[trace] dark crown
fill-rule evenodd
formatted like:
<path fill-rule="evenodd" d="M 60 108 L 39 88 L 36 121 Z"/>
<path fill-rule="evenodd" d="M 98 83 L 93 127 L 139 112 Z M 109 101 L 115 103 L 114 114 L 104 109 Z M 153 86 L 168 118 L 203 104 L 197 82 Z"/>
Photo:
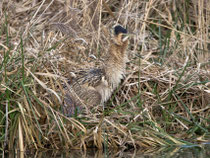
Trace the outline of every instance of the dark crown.
<path fill-rule="evenodd" d="M 114 31 L 115 35 L 117 35 L 121 33 L 127 33 L 127 30 L 121 26 L 119 25 L 118 25 L 114 27 Z"/>

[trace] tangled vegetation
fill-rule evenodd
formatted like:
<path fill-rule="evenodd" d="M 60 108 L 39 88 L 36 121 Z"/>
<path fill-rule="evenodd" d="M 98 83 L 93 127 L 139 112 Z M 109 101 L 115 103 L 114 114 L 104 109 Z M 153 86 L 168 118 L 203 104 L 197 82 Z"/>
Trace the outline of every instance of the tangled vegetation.
<path fill-rule="evenodd" d="M 210 28 L 210 3 L 206 0 L 169 1 L 163 0 L 100 0 L 96 1 L 68 0 L 16 0 L 10 1 L 2 0 L 0 4 L 0 123 L 0 150 L 17 148 L 22 151 L 29 149 L 86 149 L 92 147 L 107 149 L 153 148 L 160 146 L 182 145 L 208 141 L 210 137 Z M 107 51 L 110 39 L 110 29 L 115 23 L 119 23 L 126 27 L 131 34 L 129 48 L 129 60 L 125 78 L 107 103 L 104 110 L 99 106 L 89 109 L 88 114 L 78 114 L 73 117 L 67 117 L 63 115 L 62 110 L 64 91 L 63 86 L 67 80 L 71 70 L 84 67 L 84 65 L 94 66 L 103 62 L 103 57 Z"/>

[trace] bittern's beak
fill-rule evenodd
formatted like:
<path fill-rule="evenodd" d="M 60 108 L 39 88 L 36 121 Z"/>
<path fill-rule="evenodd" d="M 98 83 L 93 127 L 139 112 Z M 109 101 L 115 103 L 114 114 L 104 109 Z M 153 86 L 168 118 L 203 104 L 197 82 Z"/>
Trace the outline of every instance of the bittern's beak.
<path fill-rule="evenodd" d="M 122 42 L 126 42 L 124 41 L 128 40 L 129 36 L 129 34 L 125 33 L 127 34 L 123 33 L 122 36 Z"/>
<path fill-rule="evenodd" d="M 122 36 L 122 41 L 124 42 L 130 38 L 133 38 L 131 37 L 138 35 L 135 33 L 130 32 L 132 33 L 123 33 Z"/>

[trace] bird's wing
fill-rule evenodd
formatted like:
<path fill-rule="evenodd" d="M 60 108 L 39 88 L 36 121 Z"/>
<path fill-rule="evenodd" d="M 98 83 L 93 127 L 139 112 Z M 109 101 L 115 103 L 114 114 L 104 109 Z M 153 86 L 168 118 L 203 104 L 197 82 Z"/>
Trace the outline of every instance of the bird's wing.
<path fill-rule="evenodd" d="M 75 76 L 73 80 L 73 84 L 81 84 L 79 85 L 87 84 L 89 86 L 95 87 L 99 85 L 101 80 L 102 80 L 102 77 L 105 76 L 105 71 L 103 69 L 99 68 L 93 68 L 91 69 L 85 69 L 74 72 Z"/>

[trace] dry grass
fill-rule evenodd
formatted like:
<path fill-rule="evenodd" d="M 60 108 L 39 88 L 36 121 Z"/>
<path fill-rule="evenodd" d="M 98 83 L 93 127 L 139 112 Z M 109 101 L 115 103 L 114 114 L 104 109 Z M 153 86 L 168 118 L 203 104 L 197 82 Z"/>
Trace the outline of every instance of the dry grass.
<path fill-rule="evenodd" d="M 24 150 L 31 148 L 76 149 L 86 149 L 90 147 L 105 148 L 123 149 L 138 148 L 148 148 L 160 146 L 188 144 L 209 139 L 210 107 L 210 34 L 209 30 L 210 22 L 210 5 L 207 0 L 174 1 L 158 0 L 141 1 L 109 0 L 90 1 L 62 0 L 33 0 L 35 1 L 21 0 L 8 1 L 4 0 L 0 2 L 0 38 L 0 130 L 1 134 L 0 139 L 2 150 L 6 148 L 10 149 L 17 148 Z M 69 71 L 88 65 L 93 66 L 101 63 L 108 48 L 110 36 L 109 30 L 114 23 L 122 23 L 132 34 L 128 51 L 130 60 L 127 65 L 127 73 L 126 77 L 106 105 L 106 109 L 102 112 L 101 107 L 90 108 L 88 114 L 81 114 L 71 118 L 67 118 L 62 114 L 63 86 L 69 76 Z M 95 55 L 97 59 L 93 59 L 90 55 Z"/>

